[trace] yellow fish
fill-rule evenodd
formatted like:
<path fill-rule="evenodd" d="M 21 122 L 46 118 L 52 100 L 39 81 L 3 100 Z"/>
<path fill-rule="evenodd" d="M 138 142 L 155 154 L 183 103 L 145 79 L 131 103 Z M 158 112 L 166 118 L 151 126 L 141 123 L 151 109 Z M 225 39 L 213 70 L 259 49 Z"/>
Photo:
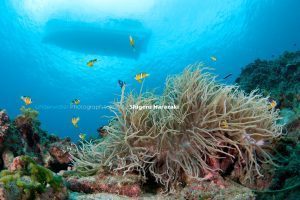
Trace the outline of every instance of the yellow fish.
<path fill-rule="evenodd" d="M 21 100 L 27 105 L 33 104 L 32 103 L 32 101 L 30 97 L 26 96 L 21 96 Z"/>
<path fill-rule="evenodd" d="M 277 102 L 275 100 L 271 100 L 269 103 L 268 109 L 270 110 L 276 107 L 277 106 Z"/>
<path fill-rule="evenodd" d="M 86 134 L 81 133 L 80 132 L 79 137 L 81 140 L 85 140 L 86 138 Z"/>
<path fill-rule="evenodd" d="M 78 129 L 78 123 L 80 119 L 79 117 L 73 117 L 72 119 L 72 123 L 76 129 L 77 127 Z"/>
<path fill-rule="evenodd" d="M 78 99 L 74 99 L 71 103 L 75 105 L 79 105 L 80 104 L 80 100 Z"/>
<path fill-rule="evenodd" d="M 229 127 L 227 121 L 225 120 L 221 122 L 221 128 L 225 129 Z"/>
<path fill-rule="evenodd" d="M 143 79 L 147 77 L 151 75 L 150 74 L 144 73 L 140 73 L 138 74 L 134 77 L 136 81 L 137 80 L 140 84 L 142 82 L 142 78 Z"/>
<path fill-rule="evenodd" d="M 132 36 L 130 34 L 129 39 L 130 44 L 134 49 L 135 47 L 135 42 Z"/>
<path fill-rule="evenodd" d="M 88 60 L 87 65 L 89 67 L 93 67 L 94 65 L 97 61 L 97 59 L 93 59 L 89 61 Z"/>
<path fill-rule="evenodd" d="M 217 60 L 218 59 L 214 56 L 212 56 L 210 57 L 212 61 L 216 62 Z"/>

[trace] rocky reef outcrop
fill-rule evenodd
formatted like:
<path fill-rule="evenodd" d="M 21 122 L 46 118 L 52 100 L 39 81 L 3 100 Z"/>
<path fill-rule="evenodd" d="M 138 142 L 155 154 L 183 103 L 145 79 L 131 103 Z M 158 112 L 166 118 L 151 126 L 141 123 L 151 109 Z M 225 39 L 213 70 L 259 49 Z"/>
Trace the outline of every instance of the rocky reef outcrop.
<path fill-rule="evenodd" d="M 0 169 L 4 169 L 8 167 L 11 162 L 13 158 L 22 155 L 28 155 L 32 157 L 36 162 L 57 172 L 61 170 L 66 170 L 71 163 L 71 158 L 68 149 L 71 148 L 71 140 L 67 138 L 68 139 L 61 139 L 57 136 L 51 135 L 41 129 L 40 128 L 40 123 L 38 119 L 38 112 L 30 108 L 21 107 L 21 114 L 17 116 L 15 120 L 10 120 L 4 110 L 0 111 L 0 144 L 1 164 Z"/>
<path fill-rule="evenodd" d="M 109 173 L 100 173 L 94 176 L 84 177 L 72 177 L 66 178 L 68 185 L 69 189 L 73 191 L 78 192 L 89 194 L 102 193 L 109 193 L 121 195 L 131 197 L 140 197 L 142 193 L 141 186 L 141 181 L 139 176 L 135 174 L 129 174 L 125 176 L 121 174 Z"/>
<path fill-rule="evenodd" d="M 23 200 L 32 199 L 55 199 L 60 200 L 67 199 L 68 193 L 63 178 L 55 173 L 64 170 L 70 170 L 71 161 L 71 157 L 69 153 L 70 148 L 72 148 L 72 144 L 70 139 L 61 139 L 57 136 L 51 135 L 41 129 L 37 111 L 30 108 L 21 107 L 21 114 L 11 121 L 4 110 L 0 110 L 0 171 L 0 200 L 12 200 L 19 199 Z"/>
<path fill-rule="evenodd" d="M 277 108 L 281 108 L 281 112 L 286 112 L 284 115 L 285 119 L 284 122 L 289 123 L 295 119 L 300 116 L 300 51 L 295 52 L 286 52 L 284 53 L 276 59 L 272 60 L 264 60 L 258 59 L 244 67 L 240 75 L 236 80 L 236 82 L 241 88 L 247 92 L 251 92 L 252 90 L 259 89 L 264 95 L 269 96 L 277 101 L 278 105 Z"/>
<path fill-rule="evenodd" d="M 248 92 L 257 89 L 264 95 L 276 100 L 277 104 L 276 108 L 280 109 L 280 118 L 279 123 L 284 124 L 285 134 L 276 141 L 275 152 L 273 155 L 273 159 L 277 165 L 273 169 L 273 178 L 267 190 L 257 192 L 257 199 L 297 199 L 300 194 L 300 176 L 299 172 L 300 164 L 300 86 L 300 51 L 295 52 L 285 52 L 275 60 L 257 60 L 244 67 L 241 74 L 236 80 L 236 83 L 243 89 Z"/>
<path fill-rule="evenodd" d="M 62 200 L 67 199 L 68 195 L 67 189 L 63 182 L 62 178 L 54 173 L 50 170 L 42 166 L 37 164 L 34 160 L 27 156 L 17 156 L 12 162 L 7 170 L 2 170 L 0 173 L 0 199 L 7 200 L 13 200 L 17 199 L 24 200 L 30 199 L 57 200 Z"/>
<path fill-rule="evenodd" d="M 5 112 L 5 110 L 1 110 L 0 108 L 0 150 L 4 148 L 4 142 L 7 136 L 7 133 L 10 125 L 10 121 L 8 116 Z M 0 163 L 3 164 L 1 161 Z"/>

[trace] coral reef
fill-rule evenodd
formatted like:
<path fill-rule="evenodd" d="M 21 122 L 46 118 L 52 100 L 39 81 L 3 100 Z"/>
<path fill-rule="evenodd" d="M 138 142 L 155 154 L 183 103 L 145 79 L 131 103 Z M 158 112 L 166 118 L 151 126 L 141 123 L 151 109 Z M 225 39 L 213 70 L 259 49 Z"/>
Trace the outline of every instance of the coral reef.
<path fill-rule="evenodd" d="M 0 173 L 0 199 L 5 199 L 9 200 L 14 199 L 66 199 L 67 195 L 67 189 L 64 185 L 62 179 L 49 170 L 50 169 L 57 173 L 61 170 L 66 170 L 70 168 L 71 160 L 70 154 L 68 152 L 72 145 L 70 139 L 60 139 L 56 136 L 47 134 L 47 133 L 40 129 L 40 123 L 37 118 L 38 116 L 38 112 L 30 108 L 21 107 L 21 113 L 14 121 L 10 121 L 8 117 L 4 111 L 0 111 L 0 144 L 1 164 L 0 169 L 3 169 Z M 48 168 L 40 166 L 43 165 Z"/>
<path fill-rule="evenodd" d="M 0 192 L 1 199 L 51 199 L 56 199 L 61 200 L 66 199 L 68 195 L 66 187 L 64 185 L 62 178 L 56 175 L 51 171 L 39 165 L 33 160 L 27 156 L 21 156 L 15 158 L 10 166 L 8 170 L 2 170 L 0 174 L 0 180 L 1 194 Z"/>
<path fill-rule="evenodd" d="M 132 198 L 130 197 L 122 196 L 114 194 L 105 193 L 89 194 L 73 192 L 71 192 L 70 195 L 69 199 L 72 200 L 109 200 L 131 200 Z M 151 200 L 155 200 L 158 198 L 151 198 Z M 138 198 L 141 199 L 145 199 L 143 198 Z"/>
<path fill-rule="evenodd" d="M 300 113 L 300 51 L 295 52 L 286 52 L 277 59 L 269 61 L 256 60 L 255 62 L 248 65 L 243 69 L 241 75 L 236 81 L 240 86 L 248 92 L 258 87 L 265 95 L 269 95 L 278 102 L 278 108 L 280 108 L 280 115 L 281 119 L 278 122 L 285 125 L 286 134 L 278 139 L 274 148 L 274 161 L 277 165 L 273 170 L 273 178 L 267 190 L 257 191 L 257 199 L 296 199 L 300 195 L 299 190 L 300 186 L 299 182 L 300 178 L 299 170 L 300 166 Z"/>
<path fill-rule="evenodd" d="M 258 199 L 276 199 L 280 200 L 282 199 L 289 200 L 297 199 L 300 195 L 300 170 L 299 172 L 300 166 L 300 146 L 299 139 L 300 133 L 296 139 L 295 137 L 289 138 L 286 137 L 281 139 L 278 143 L 275 148 L 276 150 L 275 159 L 278 165 L 275 169 L 274 178 L 273 176 L 272 182 L 267 190 L 258 192 Z"/>
<path fill-rule="evenodd" d="M 17 117 L 14 122 L 16 129 L 19 131 L 21 138 L 22 143 L 24 147 L 23 151 L 29 153 L 39 153 L 41 152 L 41 148 L 39 144 L 41 138 L 39 134 L 41 132 L 39 129 L 40 123 L 37 119 L 38 115 L 37 111 L 30 108 L 25 108 L 24 106 L 20 109 L 22 114 Z"/>
<path fill-rule="evenodd" d="M 236 83 L 243 89 L 247 92 L 250 92 L 258 87 L 267 96 L 268 95 L 277 100 L 279 104 L 278 107 L 282 109 L 283 108 L 288 108 L 294 112 L 296 116 L 300 116 L 300 51 L 295 52 L 286 52 L 277 59 L 268 61 L 258 59 L 246 66 L 242 71 L 240 77 L 236 78 Z"/>
<path fill-rule="evenodd" d="M 286 126 L 288 134 L 288 136 L 294 138 L 294 141 L 298 141 L 299 143 L 300 139 L 300 115 L 298 118 L 294 120 Z"/>
<path fill-rule="evenodd" d="M 71 163 L 70 156 L 68 152 L 72 145 L 70 139 L 61 139 L 53 135 L 49 135 L 44 131 L 40 129 L 40 123 L 38 119 L 38 112 L 30 108 L 21 107 L 21 114 L 17 116 L 15 120 L 11 122 L 3 110 L 0 113 L 0 151 L 2 164 L 0 167 L 0 169 L 8 167 L 14 157 L 22 155 L 27 155 L 31 157 L 40 164 L 51 169 L 56 172 L 62 170 L 66 170 Z"/>
<path fill-rule="evenodd" d="M 79 177 L 70 177 L 66 179 L 69 189 L 76 192 L 91 193 L 109 193 L 128 196 L 129 197 L 139 197 L 141 194 L 140 179 L 137 175 L 133 174 L 127 174 L 126 177 L 117 174 L 105 173 L 101 173 L 101 174 L 94 176 L 78 178 Z"/>
<path fill-rule="evenodd" d="M 211 184 L 206 182 L 198 182 L 187 186 L 182 190 L 175 194 L 171 194 L 167 195 L 150 193 L 143 194 L 137 198 L 143 200 L 155 200 L 159 199 L 170 200 L 178 199 L 195 200 L 229 200 L 227 199 L 234 200 L 255 200 L 255 194 L 249 189 L 235 183 L 231 183 L 230 186 L 225 189 L 219 189 L 215 184 Z M 102 193 L 84 194 L 86 193 L 70 192 L 70 200 L 95 200 L 93 199 L 102 200 L 111 199 L 115 200 L 119 199 L 120 200 L 126 200 L 133 199 L 133 197 L 122 196 L 115 194 L 100 192 Z"/>
<path fill-rule="evenodd" d="M 48 160 L 45 164 L 45 166 L 52 169 L 53 171 L 58 172 L 61 170 L 65 170 L 66 169 L 70 166 L 71 162 L 71 156 L 69 152 L 70 148 L 72 148 L 72 144 L 73 145 L 69 139 L 65 140 L 63 140 L 50 144 L 48 149 L 50 156 L 50 160 Z"/>
<path fill-rule="evenodd" d="M 212 75 L 199 68 L 199 65 L 189 66 L 181 75 L 171 77 L 167 79 L 165 90 L 163 96 L 157 96 L 150 92 L 138 95 L 131 94 L 124 96 L 125 86 L 122 90 L 121 100 L 110 107 L 116 118 L 103 128 L 107 134 L 103 139 L 83 143 L 73 154 L 74 168 L 83 175 L 94 174 L 100 170 L 117 172 L 125 174 L 130 173 L 137 173 L 147 181 L 153 179 L 155 183 L 163 185 L 165 191 L 172 192 L 177 188 L 181 188 L 188 184 L 191 179 L 202 181 L 208 180 L 222 188 L 227 187 L 223 177 L 229 176 L 235 171 L 239 172 L 232 175 L 234 179 L 245 185 L 255 186 L 258 179 L 263 176 L 262 165 L 267 170 L 272 162 L 270 154 L 272 150 L 272 141 L 282 133 L 282 127 L 275 123 L 278 119 L 278 112 L 274 109 L 269 109 L 268 99 L 253 92 L 247 95 L 234 86 L 226 86 L 217 83 Z M 132 109 L 130 105 L 143 106 L 159 105 L 168 106 L 176 105 L 179 109 Z"/>
<path fill-rule="evenodd" d="M 225 200 L 223 199 L 230 200 L 254 200 L 256 195 L 248 188 L 242 186 L 231 181 L 228 182 L 228 186 L 226 188 L 222 189 L 221 189 L 216 185 L 212 183 L 209 183 L 201 181 L 196 181 L 191 183 L 190 183 L 178 194 L 172 199 L 179 199 L 200 200 Z"/>
<path fill-rule="evenodd" d="M 6 113 L 5 114 L 5 110 L 1 110 L 0 108 L 0 145 L 4 143 L 2 142 L 6 139 L 4 138 L 8 129 L 10 124 L 9 123 L 9 119 Z"/>

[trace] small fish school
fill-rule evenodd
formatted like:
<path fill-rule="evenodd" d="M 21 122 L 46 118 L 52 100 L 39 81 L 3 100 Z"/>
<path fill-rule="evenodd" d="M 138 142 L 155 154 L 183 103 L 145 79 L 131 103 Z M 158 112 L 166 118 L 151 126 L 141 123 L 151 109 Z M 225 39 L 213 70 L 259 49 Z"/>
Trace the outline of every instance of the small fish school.
<path fill-rule="evenodd" d="M 135 75 L 134 79 L 139 83 L 142 83 L 143 80 L 150 76 L 150 74 L 145 72 L 143 72 Z M 32 104 L 32 101 L 30 97 L 28 96 L 22 96 L 21 99 L 25 104 L 25 105 L 29 105 Z M 78 128 L 78 124 L 80 120 L 80 117 L 73 117 L 71 120 L 72 125 L 76 128 Z M 93 67 L 98 61 L 98 59 L 91 59 L 85 64 L 89 67 Z M 135 50 L 135 42 L 134 38 L 130 35 L 129 36 L 129 43 L 131 47 Z M 228 128 L 228 124 L 226 120 L 225 120 L 221 122 L 220 127 L 224 129 Z M 273 100 L 274 101 L 270 101 L 269 110 L 270 110 L 276 107 L 277 103 Z M 81 101 L 79 99 L 75 99 L 71 101 L 72 106 L 73 105 L 79 105 Z M 124 81 L 120 80 L 118 80 L 118 85 L 123 89 L 126 84 Z M 79 137 L 81 140 L 85 140 L 86 138 L 86 134 L 81 133 L 80 132 Z M 211 56 L 210 59 L 214 62 L 218 61 L 217 60 L 217 57 L 215 56 Z M 228 74 L 228 75 L 223 78 L 225 79 L 231 76 L 233 74 Z"/>
<path fill-rule="evenodd" d="M 150 75 L 146 73 L 142 73 L 137 75 L 136 75 L 135 79 L 140 83 L 142 82 L 142 80 L 148 76 Z M 78 123 L 80 119 L 79 117 L 73 117 L 71 121 L 74 127 L 77 128 L 78 128 Z M 89 67 L 93 67 L 98 61 L 98 59 L 93 59 L 91 60 L 90 60 L 85 64 Z M 135 42 L 134 38 L 130 35 L 129 36 L 129 43 L 131 47 L 135 50 Z M 80 104 L 80 100 L 79 99 L 75 99 L 71 101 L 71 104 L 75 105 L 79 105 Z M 124 81 L 118 80 L 118 82 L 119 86 L 123 89 L 126 84 Z M 85 140 L 86 136 L 86 134 L 79 134 L 79 138 L 83 140 Z"/>
<path fill-rule="evenodd" d="M 75 105 L 79 105 L 80 104 L 80 100 L 78 99 L 74 99 L 72 102 L 71 100 L 71 104 Z"/>

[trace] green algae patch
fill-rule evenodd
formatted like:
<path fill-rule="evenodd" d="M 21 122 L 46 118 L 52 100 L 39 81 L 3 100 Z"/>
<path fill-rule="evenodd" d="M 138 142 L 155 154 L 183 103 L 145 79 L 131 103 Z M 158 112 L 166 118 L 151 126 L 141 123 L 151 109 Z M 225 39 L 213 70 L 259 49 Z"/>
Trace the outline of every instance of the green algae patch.
<path fill-rule="evenodd" d="M 58 176 L 48 169 L 42 166 L 37 164 L 34 160 L 27 156 L 22 156 L 15 158 L 13 165 L 17 165 L 13 168 L 10 168 L 10 170 L 4 170 L 0 172 L 0 182 L 9 193 L 14 193 L 13 189 L 16 190 L 21 191 L 20 194 L 23 199 L 35 199 L 39 195 L 45 192 L 49 187 L 55 192 L 59 192 L 65 188 L 64 183 L 62 177 Z"/>

